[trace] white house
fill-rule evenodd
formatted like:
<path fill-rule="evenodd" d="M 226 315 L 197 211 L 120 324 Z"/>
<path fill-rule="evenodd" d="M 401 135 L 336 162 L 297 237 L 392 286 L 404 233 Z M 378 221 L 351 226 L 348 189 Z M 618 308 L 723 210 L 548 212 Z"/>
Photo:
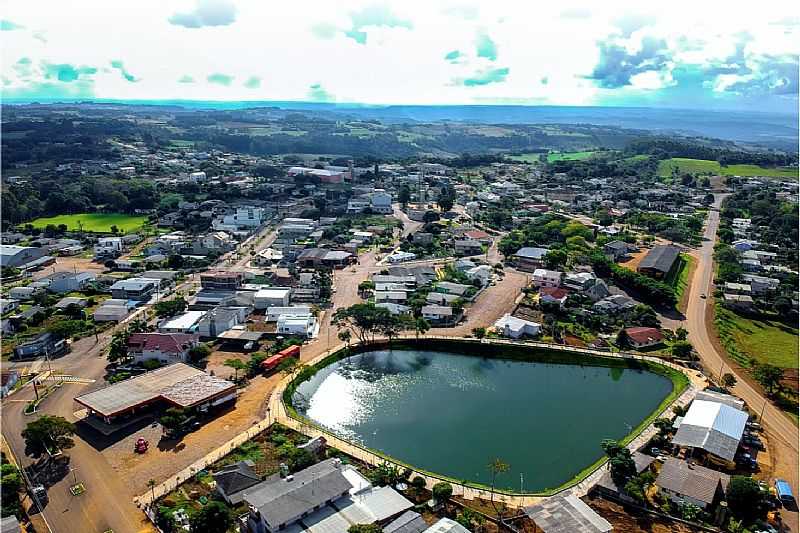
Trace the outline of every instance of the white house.
<path fill-rule="evenodd" d="M 119 256 L 123 250 L 123 240 L 119 237 L 106 237 L 98 239 L 98 241 L 94 247 L 94 255 L 97 257 L 113 256 L 114 257 Z"/>
<path fill-rule="evenodd" d="M 210 338 L 216 338 L 221 334 L 244 322 L 246 317 L 246 308 L 230 307 L 220 307 L 210 310 L 198 323 L 197 332 L 201 337 Z"/>
<path fill-rule="evenodd" d="M 277 322 L 281 316 L 291 316 L 302 317 L 311 316 L 312 312 L 310 306 L 290 306 L 286 307 L 268 307 L 266 313 L 266 322 Z"/>
<path fill-rule="evenodd" d="M 562 272 L 544 269 L 542 268 L 537 268 L 532 275 L 532 279 L 533 285 L 539 288 L 546 287 L 559 287 L 561 283 Z"/>
<path fill-rule="evenodd" d="M 539 334 L 541 330 L 541 324 L 511 316 L 510 314 L 506 314 L 495 322 L 494 326 L 498 333 L 504 336 L 512 338 L 519 338 L 524 335 L 535 336 Z"/>
<path fill-rule="evenodd" d="M 468 278 L 473 281 L 478 278 L 482 286 L 486 286 L 489 282 L 492 276 L 492 269 L 487 265 L 480 265 L 469 269 L 465 273 Z"/>
<path fill-rule="evenodd" d="M 277 321 L 277 333 L 284 335 L 290 335 L 303 336 L 307 338 L 313 338 L 316 334 L 318 329 L 315 317 L 311 315 L 307 316 L 302 316 L 280 315 Z"/>
<path fill-rule="evenodd" d="M 188 311 L 180 315 L 165 320 L 158 328 L 162 333 L 188 333 L 194 331 L 199 321 L 203 318 L 207 311 L 199 310 L 194 311 Z"/>
<path fill-rule="evenodd" d="M 377 189 L 371 196 L 370 201 L 370 207 L 372 211 L 376 213 L 389 214 L 393 212 L 391 195 L 381 189 Z"/>
<path fill-rule="evenodd" d="M 149 299 L 154 292 L 160 287 L 161 280 L 148 278 L 131 278 L 118 281 L 110 287 L 113 299 L 129 299 L 141 301 L 145 301 Z"/>
<path fill-rule="evenodd" d="M 285 307 L 289 305 L 291 290 L 290 288 L 276 287 L 259 289 L 255 294 L 254 299 L 254 308 L 260 310 L 267 309 L 270 307 Z"/>
<path fill-rule="evenodd" d="M 389 263 L 400 263 L 416 259 L 416 254 L 408 252 L 399 251 L 390 255 L 386 258 Z"/>
<path fill-rule="evenodd" d="M 127 304 L 127 300 L 114 299 L 110 299 L 103 302 L 103 304 L 98 307 L 93 314 L 93 318 L 95 322 L 119 322 L 126 318 L 130 314 L 131 309 Z"/>

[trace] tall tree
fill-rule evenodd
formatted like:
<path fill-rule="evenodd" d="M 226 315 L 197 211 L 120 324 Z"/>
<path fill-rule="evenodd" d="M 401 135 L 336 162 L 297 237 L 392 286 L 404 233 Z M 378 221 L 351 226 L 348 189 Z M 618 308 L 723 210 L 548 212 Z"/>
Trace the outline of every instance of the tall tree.
<path fill-rule="evenodd" d="M 191 533 L 211 533 L 209 532 L 223 533 L 227 532 L 233 525 L 233 517 L 231 512 L 224 503 L 217 501 L 210 501 L 197 512 L 190 520 L 190 529 Z"/>
<path fill-rule="evenodd" d="M 754 369 L 753 374 L 756 380 L 771 394 L 773 393 L 775 388 L 778 387 L 783 376 L 783 370 L 779 367 L 766 363 L 764 364 L 758 364 Z"/>
<path fill-rule="evenodd" d="M 75 426 L 64 418 L 59 416 L 44 415 L 36 420 L 28 423 L 22 432 L 22 436 L 25 441 L 26 449 L 26 453 L 36 458 L 49 450 L 53 452 L 68 449 L 74 446 L 74 442 L 72 438 L 75 433 Z"/>

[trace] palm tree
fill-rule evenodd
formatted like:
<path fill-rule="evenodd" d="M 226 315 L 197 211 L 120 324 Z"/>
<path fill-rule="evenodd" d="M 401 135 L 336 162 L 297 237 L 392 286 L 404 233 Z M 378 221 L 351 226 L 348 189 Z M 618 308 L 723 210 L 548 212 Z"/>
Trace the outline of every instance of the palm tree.
<path fill-rule="evenodd" d="M 505 463 L 502 459 L 496 458 L 487 465 L 491 475 L 491 491 L 490 502 L 494 510 L 502 525 L 506 525 L 505 524 L 502 514 L 498 510 L 494 500 L 496 478 L 498 474 L 507 472 L 510 468 L 509 464 Z"/>
<path fill-rule="evenodd" d="M 238 371 L 246 369 L 246 364 L 242 361 L 238 359 L 231 358 L 224 361 L 224 365 L 234 369 L 235 373 L 234 381 L 238 381 Z"/>
<path fill-rule="evenodd" d="M 151 490 L 151 507 L 155 502 L 155 498 L 154 489 L 156 485 L 156 481 L 152 478 L 147 481 L 147 485 Z"/>
<path fill-rule="evenodd" d="M 349 356 L 349 347 L 352 335 L 349 329 L 343 329 L 338 332 L 337 336 L 340 340 L 346 344 L 346 349 Z"/>

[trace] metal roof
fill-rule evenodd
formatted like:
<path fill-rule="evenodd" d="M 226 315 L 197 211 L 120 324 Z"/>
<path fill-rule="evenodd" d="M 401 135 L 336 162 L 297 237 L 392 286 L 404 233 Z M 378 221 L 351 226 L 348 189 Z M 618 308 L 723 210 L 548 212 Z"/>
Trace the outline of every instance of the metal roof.
<path fill-rule="evenodd" d="M 669 456 L 661 469 L 655 483 L 659 487 L 673 492 L 679 495 L 688 497 L 709 504 L 713 503 L 720 485 L 723 490 L 727 487 L 729 475 L 697 465 L 692 465 L 686 462 Z"/>
<path fill-rule="evenodd" d="M 692 403 L 673 439 L 673 444 L 699 448 L 729 461 L 733 460 L 744 430 L 748 417 L 747 413 L 721 403 L 711 401 L 695 399 Z"/>
<path fill-rule="evenodd" d="M 388 524 L 383 529 L 383 533 L 423 533 L 429 528 L 419 513 L 412 511 L 407 511 Z"/>
<path fill-rule="evenodd" d="M 573 495 L 548 498 L 540 503 L 525 509 L 527 514 L 544 533 L 606 533 L 613 530 L 611 524 L 595 512 L 586 504 Z"/>
<path fill-rule="evenodd" d="M 639 269 L 653 269 L 668 274 L 679 255 L 680 251 L 677 247 L 669 245 L 655 245 L 648 253 L 639 264 Z"/>
<path fill-rule="evenodd" d="M 470 533 L 469 530 L 453 520 L 448 518 L 442 518 L 429 528 L 425 530 L 425 533 Z"/>

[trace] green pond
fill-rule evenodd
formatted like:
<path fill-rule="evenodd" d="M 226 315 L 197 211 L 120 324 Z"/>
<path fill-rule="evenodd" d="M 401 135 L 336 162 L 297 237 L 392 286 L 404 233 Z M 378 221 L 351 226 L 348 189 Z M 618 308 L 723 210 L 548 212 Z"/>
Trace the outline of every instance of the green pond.
<path fill-rule="evenodd" d="M 602 456 L 601 440 L 622 438 L 654 411 L 673 389 L 670 379 L 644 370 L 514 361 L 431 351 L 396 350 L 367 352 L 329 365 L 299 386 L 292 400 L 297 411 L 342 437 L 380 451 L 410 465 L 455 479 L 489 484 L 488 462 L 497 457 L 510 465 L 509 471 L 498 478 L 498 485 L 515 491 L 536 492 L 561 485 Z"/>

